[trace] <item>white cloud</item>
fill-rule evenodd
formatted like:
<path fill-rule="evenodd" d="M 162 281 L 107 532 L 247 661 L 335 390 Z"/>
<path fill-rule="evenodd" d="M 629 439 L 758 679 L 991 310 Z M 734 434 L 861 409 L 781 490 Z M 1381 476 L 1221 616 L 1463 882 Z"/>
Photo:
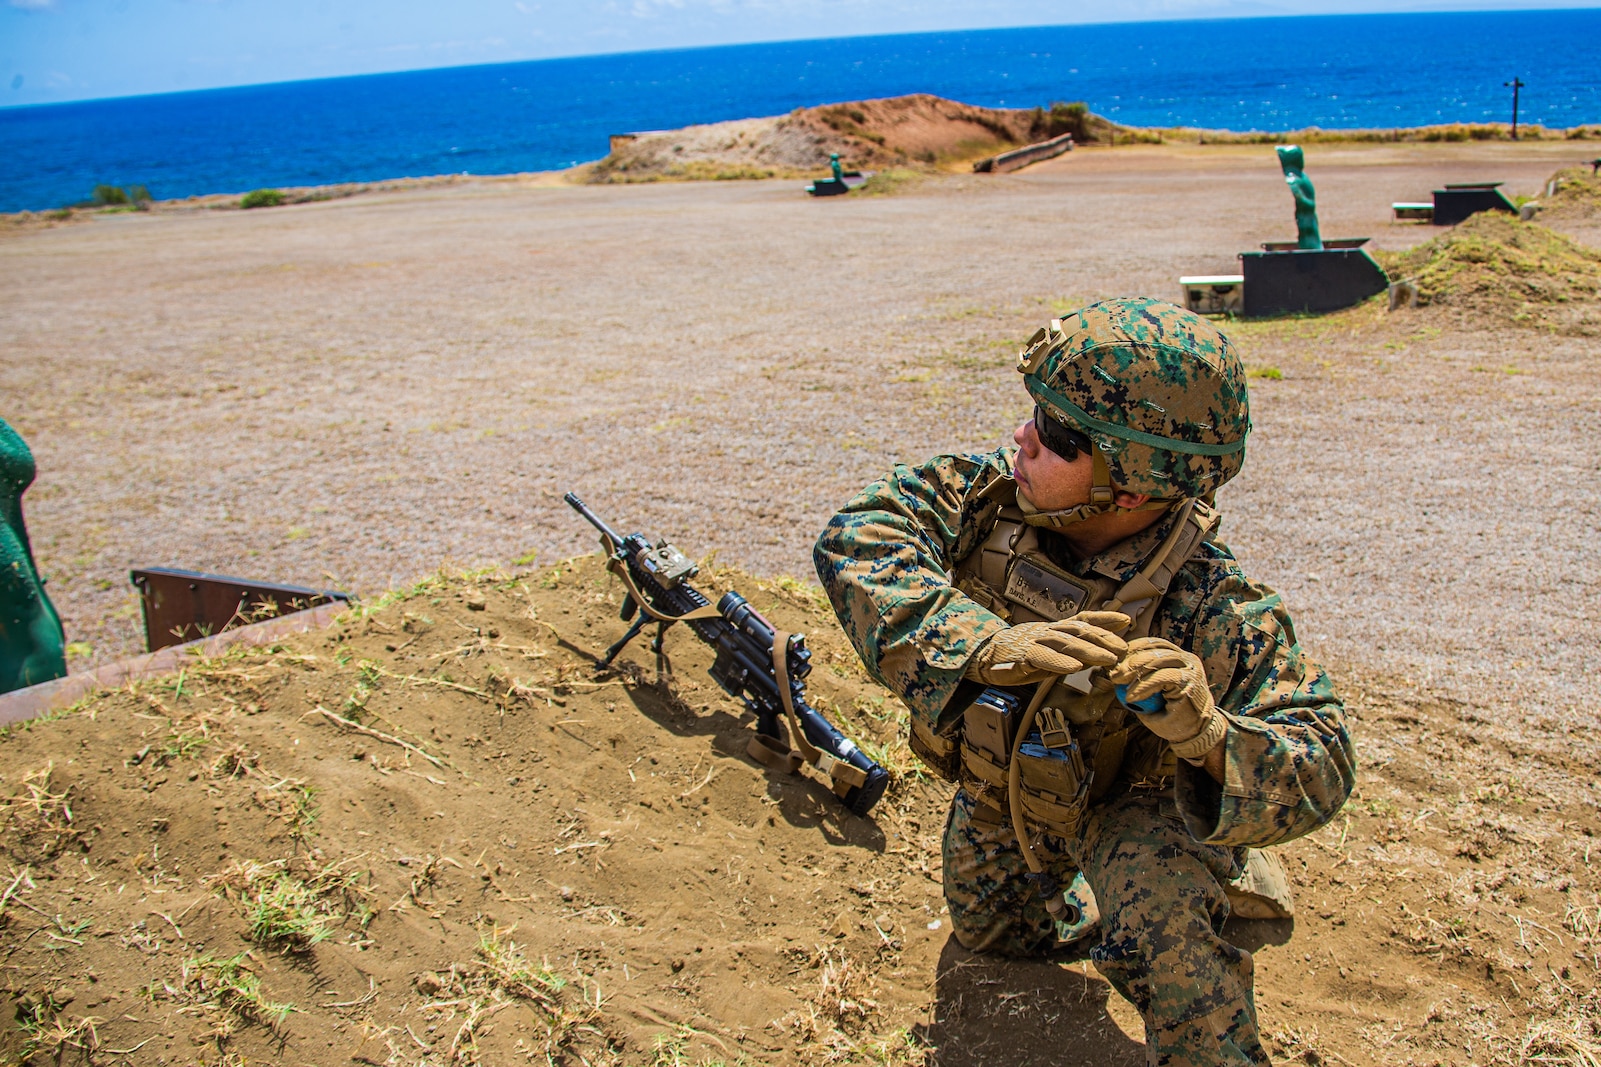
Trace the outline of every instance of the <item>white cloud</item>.
<path fill-rule="evenodd" d="M 631 14 L 637 18 L 653 18 L 664 13 L 670 13 L 684 10 L 686 6 L 684 0 L 633 0 L 631 7 Z"/>
<path fill-rule="evenodd" d="M 44 10 L 53 7 L 56 0 L 8 0 L 11 6 L 24 10 Z"/>

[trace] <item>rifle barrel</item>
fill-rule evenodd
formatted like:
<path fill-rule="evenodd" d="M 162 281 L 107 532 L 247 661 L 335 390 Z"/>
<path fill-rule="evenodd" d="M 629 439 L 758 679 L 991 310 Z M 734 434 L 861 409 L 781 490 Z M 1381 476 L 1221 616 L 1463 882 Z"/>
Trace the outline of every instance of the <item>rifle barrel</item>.
<path fill-rule="evenodd" d="M 566 492 L 563 500 L 605 536 L 610 541 L 614 548 L 622 544 L 623 538 L 612 529 L 591 510 L 574 492 Z"/>

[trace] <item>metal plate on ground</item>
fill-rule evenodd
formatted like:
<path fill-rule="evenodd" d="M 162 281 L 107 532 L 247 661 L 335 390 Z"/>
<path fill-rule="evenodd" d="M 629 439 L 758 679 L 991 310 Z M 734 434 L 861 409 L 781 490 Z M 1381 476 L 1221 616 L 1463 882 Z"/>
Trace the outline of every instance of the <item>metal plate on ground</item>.
<path fill-rule="evenodd" d="M 1183 304 L 1188 310 L 1205 315 L 1243 314 L 1243 275 L 1209 275 L 1205 276 L 1183 276 L 1179 280 L 1183 296 Z"/>
<path fill-rule="evenodd" d="M 132 569 L 130 579 L 140 591 L 148 652 L 335 601 L 349 601 L 349 594 L 333 590 L 322 590 L 167 568 Z"/>

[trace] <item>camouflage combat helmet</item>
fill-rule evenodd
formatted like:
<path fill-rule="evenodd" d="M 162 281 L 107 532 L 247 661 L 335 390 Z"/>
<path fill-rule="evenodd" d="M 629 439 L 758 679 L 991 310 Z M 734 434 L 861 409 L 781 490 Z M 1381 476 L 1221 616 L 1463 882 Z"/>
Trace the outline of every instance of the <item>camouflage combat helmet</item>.
<path fill-rule="evenodd" d="M 1167 501 L 1208 496 L 1241 469 L 1250 425 L 1245 373 L 1232 343 L 1208 321 L 1171 303 L 1142 298 L 1107 300 L 1087 307 L 1036 332 L 1017 361 L 1029 393 L 1048 415 L 1090 437 L 1096 476 L 1090 504 L 1060 512 L 1030 514 L 1031 523 L 1058 526 L 1112 510 L 1113 487 Z"/>

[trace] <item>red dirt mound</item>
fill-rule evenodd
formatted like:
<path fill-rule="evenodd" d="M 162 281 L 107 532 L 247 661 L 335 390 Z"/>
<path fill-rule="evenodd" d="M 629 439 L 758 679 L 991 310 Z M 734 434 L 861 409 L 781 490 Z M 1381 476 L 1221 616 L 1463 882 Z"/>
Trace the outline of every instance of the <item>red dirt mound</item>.
<path fill-rule="evenodd" d="M 616 138 L 612 153 L 591 168 L 591 181 L 644 181 L 679 178 L 749 178 L 817 172 L 836 151 L 849 167 L 870 168 L 960 162 L 1069 132 L 1081 143 L 1104 139 L 1115 127 L 1078 104 L 1029 109 L 998 109 L 973 106 L 926 94 L 904 96 L 799 109 L 786 116 L 743 120 Z"/>

